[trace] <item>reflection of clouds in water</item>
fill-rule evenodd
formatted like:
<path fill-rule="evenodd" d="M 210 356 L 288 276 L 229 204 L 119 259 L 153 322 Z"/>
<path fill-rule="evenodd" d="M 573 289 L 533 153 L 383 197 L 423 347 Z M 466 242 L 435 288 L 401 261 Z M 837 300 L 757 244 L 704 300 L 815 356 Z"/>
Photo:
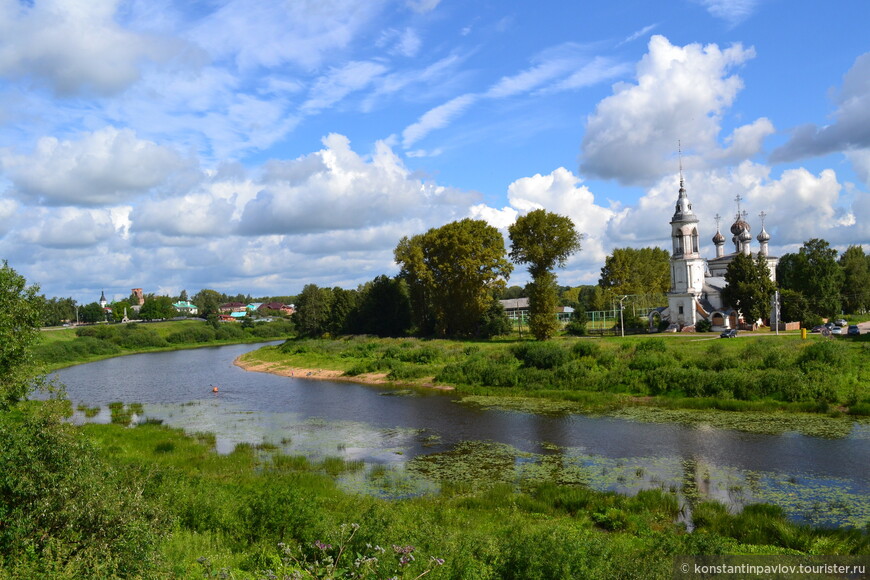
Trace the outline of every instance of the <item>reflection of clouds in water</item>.
<path fill-rule="evenodd" d="M 573 469 L 583 477 L 582 483 L 594 489 L 632 494 L 644 489 L 661 489 L 678 493 L 682 505 L 687 501 L 685 495 L 692 488 L 701 500 L 716 500 L 736 512 L 751 503 L 771 503 L 781 506 L 791 518 L 816 525 L 862 527 L 870 518 L 870 497 L 860 489 L 856 482 L 849 479 L 805 473 L 784 474 L 779 472 L 742 470 L 702 460 L 687 461 L 674 457 L 651 457 L 611 458 L 589 455 L 575 449 L 566 449 L 563 461 L 566 471 Z"/>
<path fill-rule="evenodd" d="M 284 453 L 305 455 L 310 458 L 339 457 L 348 460 L 360 460 L 372 463 L 405 462 L 407 447 L 415 443 L 418 430 L 393 428 L 380 430 L 362 422 L 342 421 L 329 421 L 319 417 L 303 418 L 297 413 L 272 413 L 241 410 L 230 403 L 213 400 L 205 400 L 182 405 L 145 405 L 147 417 L 160 419 L 168 426 L 183 428 L 187 433 L 208 432 L 216 436 L 216 452 L 223 454 L 231 453 L 239 442 L 255 445 L 265 442 L 278 446 Z"/>

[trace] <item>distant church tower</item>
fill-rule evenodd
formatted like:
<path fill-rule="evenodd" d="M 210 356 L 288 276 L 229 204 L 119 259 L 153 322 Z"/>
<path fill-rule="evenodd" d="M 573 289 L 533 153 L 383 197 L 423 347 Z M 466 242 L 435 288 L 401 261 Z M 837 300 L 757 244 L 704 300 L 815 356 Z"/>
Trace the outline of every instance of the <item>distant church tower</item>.
<path fill-rule="evenodd" d="M 101 296 L 99 302 L 100 306 L 105 309 L 107 305 L 107 301 L 104 294 L 104 291 L 101 291 Z"/>
<path fill-rule="evenodd" d="M 695 306 L 696 300 L 703 292 L 705 275 L 705 260 L 701 257 L 699 247 L 698 218 L 693 211 L 685 190 L 682 172 L 680 172 L 680 186 L 678 199 L 675 206 L 675 212 L 670 222 L 673 250 L 670 262 L 671 272 L 671 287 L 668 297 L 670 321 L 685 326 L 693 326 L 697 319 Z"/>

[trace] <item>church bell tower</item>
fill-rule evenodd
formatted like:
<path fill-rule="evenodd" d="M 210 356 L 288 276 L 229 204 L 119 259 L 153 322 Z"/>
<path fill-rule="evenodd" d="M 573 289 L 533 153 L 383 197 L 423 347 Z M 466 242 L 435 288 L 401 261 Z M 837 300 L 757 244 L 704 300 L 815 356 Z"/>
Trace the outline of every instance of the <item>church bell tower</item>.
<path fill-rule="evenodd" d="M 698 218 L 693 211 L 685 190 L 682 172 L 680 172 L 680 186 L 674 214 L 670 222 L 673 248 L 670 262 L 671 270 L 671 288 L 668 296 L 670 321 L 685 326 L 693 326 L 698 318 L 695 306 L 696 300 L 703 291 L 705 272 L 705 260 L 701 257 L 699 247 Z"/>

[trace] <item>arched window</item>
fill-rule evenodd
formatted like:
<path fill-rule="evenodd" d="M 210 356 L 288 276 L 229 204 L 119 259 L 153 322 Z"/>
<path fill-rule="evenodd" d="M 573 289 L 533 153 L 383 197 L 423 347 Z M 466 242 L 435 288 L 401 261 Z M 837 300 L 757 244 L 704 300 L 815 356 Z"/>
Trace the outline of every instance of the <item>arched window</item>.
<path fill-rule="evenodd" d="M 699 239 L 698 232 L 696 228 L 693 228 L 692 235 L 692 246 L 693 250 L 691 250 L 695 253 L 699 253 Z"/>
<path fill-rule="evenodd" d="M 674 236 L 674 256 L 678 256 L 682 255 L 683 251 L 682 244 L 682 233 L 680 232 Z"/>

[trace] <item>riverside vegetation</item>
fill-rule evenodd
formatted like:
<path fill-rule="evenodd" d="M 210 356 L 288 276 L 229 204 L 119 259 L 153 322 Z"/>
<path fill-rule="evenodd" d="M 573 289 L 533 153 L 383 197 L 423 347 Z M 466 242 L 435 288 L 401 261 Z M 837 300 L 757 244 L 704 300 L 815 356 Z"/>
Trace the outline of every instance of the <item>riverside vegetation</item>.
<path fill-rule="evenodd" d="M 330 458 L 320 462 L 274 453 L 272 445 L 241 445 L 224 457 L 213 452 L 214 438 L 207 435 L 185 436 L 181 431 L 150 423 L 131 428 L 116 424 L 75 427 L 61 421 L 45 407 L 63 404 L 55 399 L 41 405 L 25 405 L 0 417 L 0 457 L 5 467 L 0 478 L 0 511 L 4 524 L 0 532 L 0 577 L 257 578 L 448 578 L 462 579 L 595 578 L 670 578 L 675 556 L 690 554 L 868 554 L 870 542 L 865 531 L 815 529 L 789 522 L 778 507 L 756 504 L 733 516 L 715 502 L 697 502 L 693 507 L 695 529 L 691 534 L 676 521 L 679 509 L 675 495 L 665 490 L 646 490 L 632 497 L 549 483 L 530 484 L 519 492 L 512 486 L 467 478 L 444 481 L 440 495 L 390 501 L 339 491 L 333 478 L 344 471 L 364 469 L 359 463 Z"/>
<path fill-rule="evenodd" d="M 257 342 L 285 338 L 291 334 L 294 328 L 293 324 L 286 320 L 248 324 L 228 323 L 215 326 L 198 319 L 153 323 L 101 324 L 41 332 L 41 342 L 33 348 L 34 356 L 50 370 L 127 354 L 228 344 Z"/>
<path fill-rule="evenodd" d="M 766 333 L 733 340 L 704 340 L 704 335 L 673 335 L 603 339 L 574 338 L 544 342 L 522 341 L 458 341 L 353 337 L 317 340 L 305 339 L 287 341 L 281 345 L 262 348 L 242 356 L 242 365 L 256 365 L 276 373 L 289 368 L 327 369 L 340 371 L 347 377 L 362 380 L 379 379 L 407 385 L 435 386 L 448 384 L 473 401 L 483 404 L 497 402 L 515 408 L 521 403 L 529 410 L 587 411 L 600 412 L 635 406 L 734 411 L 783 411 L 824 413 L 832 415 L 870 416 L 870 335 L 832 339 L 813 336 L 804 341 L 797 335 L 776 337 Z"/>
<path fill-rule="evenodd" d="M 74 426 L 62 419 L 72 411 L 60 392 L 47 401 L 32 403 L 12 394 L 1 401 L 0 419 L 0 577 L 249 578 L 351 577 L 450 578 L 670 578 L 675 556 L 690 554 L 868 554 L 870 542 L 866 529 L 816 529 L 789 522 L 780 508 L 760 504 L 731 515 L 719 504 L 697 500 L 692 506 L 693 532 L 678 522 L 680 509 L 674 490 L 645 490 L 632 497 L 533 480 L 520 486 L 448 470 L 439 495 L 389 501 L 340 491 L 334 479 L 345 472 L 365 470 L 363 464 L 330 457 L 318 462 L 277 453 L 273 444 L 239 445 L 231 455 L 216 455 L 213 435 L 191 435 L 150 422 L 131 428 L 125 425 L 138 409 L 135 405 L 112 405 L 113 424 Z M 351 377 L 372 373 L 410 384 L 448 383 L 486 400 L 494 394 L 532 395 L 546 401 L 602 409 L 633 402 L 712 401 L 725 396 L 735 405 L 866 414 L 867 342 L 750 339 L 706 343 L 680 337 L 609 341 L 571 340 L 542 343 L 348 339 L 288 342 L 259 350 L 253 357 L 271 365 L 342 369 Z M 94 336 L 57 335 L 33 351 L 53 365 L 198 342 L 168 338 L 185 326 L 140 325 L 96 330 Z M 781 378 L 760 383 L 716 381 L 738 375 L 741 369 Z M 665 378 L 684 371 L 702 379 L 694 392 Z M 70 355 L 54 344 L 79 342 L 91 345 Z M 375 467 L 364 474 L 371 479 L 385 475 Z M 787 389 L 786 378 L 800 382 Z"/>

